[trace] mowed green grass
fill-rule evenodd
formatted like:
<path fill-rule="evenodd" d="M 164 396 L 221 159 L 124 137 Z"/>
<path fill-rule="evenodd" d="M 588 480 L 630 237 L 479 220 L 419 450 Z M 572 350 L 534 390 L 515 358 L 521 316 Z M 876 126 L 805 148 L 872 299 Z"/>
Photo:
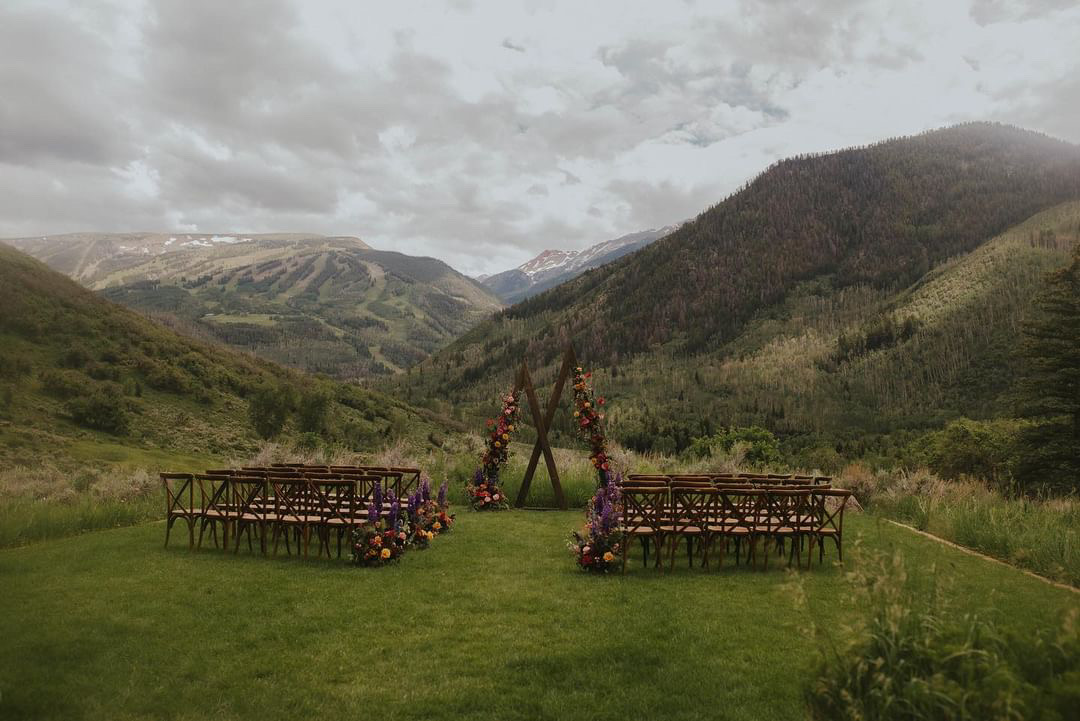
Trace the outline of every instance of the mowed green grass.
<path fill-rule="evenodd" d="M 802 695 L 820 644 L 807 632 L 813 620 L 841 641 L 859 617 L 842 571 L 829 565 L 792 575 L 775 562 L 766 573 L 727 565 L 720 573 L 687 568 L 684 556 L 670 576 L 634 563 L 626 576 L 590 577 L 576 570 L 564 547 L 566 533 L 582 519 L 578 512 L 460 513 L 456 531 L 386 569 L 357 569 L 340 562 L 254 555 L 187 550 L 183 532 L 164 550 L 162 523 L 100 532 L 0 552 L 0 718 L 115 719 L 142 718 L 621 719 L 789 719 L 805 717 Z M 923 581 L 943 586 L 956 610 L 988 614 L 1020 634 L 1055 625 L 1079 597 L 1016 571 L 964 554 L 867 516 L 850 516 L 847 568 L 871 549 L 902 552 L 910 569 L 938 569 Z"/>

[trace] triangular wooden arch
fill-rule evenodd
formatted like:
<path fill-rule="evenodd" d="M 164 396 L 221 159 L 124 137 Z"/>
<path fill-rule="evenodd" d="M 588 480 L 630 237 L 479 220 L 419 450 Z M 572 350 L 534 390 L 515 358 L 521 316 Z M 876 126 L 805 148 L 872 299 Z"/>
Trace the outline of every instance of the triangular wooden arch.
<path fill-rule="evenodd" d="M 563 491 L 547 434 L 552 422 L 567 379 L 577 363 L 572 345 L 568 345 L 564 354 L 562 364 L 551 396 L 542 415 L 539 401 L 525 360 L 516 376 L 514 392 L 524 391 L 528 400 L 537 435 L 528 466 L 515 502 L 515 507 L 523 508 L 541 453 L 544 457 L 559 509 L 568 510 L 567 500 Z"/>

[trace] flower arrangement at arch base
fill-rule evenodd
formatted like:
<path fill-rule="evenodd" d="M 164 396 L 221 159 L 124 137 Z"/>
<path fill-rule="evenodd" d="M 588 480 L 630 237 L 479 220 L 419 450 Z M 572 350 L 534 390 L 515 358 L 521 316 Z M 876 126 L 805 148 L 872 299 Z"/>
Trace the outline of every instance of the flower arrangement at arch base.
<path fill-rule="evenodd" d="M 626 540 L 621 530 L 622 507 L 620 479 L 616 478 L 614 482 L 606 483 L 598 488 L 586 509 L 586 524 L 581 532 L 572 532 L 568 546 L 578 565 L 583 570 L 595 573 L 608 573 L 616 568 Z"/>
<path fill-rule="evenodd" d="M 449 512 L 446 481 L 440 486 L 437 500 L 430 497 L 430 480 L 424 479 L 419 490 L 408 497 L 403 515 L 401 503 L 392 491 L 386 493 L 385 504 L 380 482 L 375 483 L 371 502 L 368 507 L 366 521 L 353 530 L 351 559 L 354 564 L 365 566 L 380 567 L 399 561 L 402 555 L 410 548 L 427 548 L 434 536 L 450 531 L 455 517 Z"/>
<path fill-rule="evenodd" d="M 515 431 L 520 408 L 519 401 L 520 392 L 514 391 L 502 397 L 503 406 L 498 418 L 487 420 L 487 434 L 484 453 L 481 459 L 481 465 L 466 486 L 466 496 L 474 510 L 507 510 L 509 506 L 506 496 L 499 483 L 499 471 L 508 459 L 511 434 Z"/>

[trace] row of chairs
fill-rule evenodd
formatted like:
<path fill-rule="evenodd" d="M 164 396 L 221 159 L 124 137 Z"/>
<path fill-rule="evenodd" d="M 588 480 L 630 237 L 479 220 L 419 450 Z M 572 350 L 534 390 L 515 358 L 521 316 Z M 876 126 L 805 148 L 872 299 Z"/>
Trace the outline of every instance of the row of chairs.
<path fill-rule="evenodd" d="M 709 565 L 711 555 L 719 549 L 718 566 L 722 565 L 725 552 L 734 544 L 737 565 L 743 546 L 747 549 L 746 559 L 757 567 L 757 551 L 760 542 L 767 569 L 770 543 L 777 552 L 782 552 L 786 543 L 790 546 L 788 565 L 795 561 L 801 566 L 803 548 L 807 548 L 807 567 L 811 564 L 814 545 L 818 546 L 819 564 L 824 562 L 825 539 L 832 539 L 842 563 L 843 514 L 852 492 L 833 488 L 830 484 L 803 486 L 715 482 L 710 480 L 651 481 L 637 478 L 622 485 L 623 513 L 622 530 L 628 538 L 622 549 L 622 567 L 625 574 L 630 539 L 639 539 L 643 548 L 643 563 L 647 565 L 650 544 L 655 548 L 657 568 L 662 566 L 661 554 L 666 545 L 669 555 L 669 569 L 673 568 L 677 547 L 685 540 L 691 566 L 695 548 L 700 549 L 703 567 Z"/>
<path fill-rule="evenodd" d="M 377 484 L 384 498 L 379 509 L 380 517 L 390 515 L 393 509 L 388 494 L 392 491 L 399 508 L 405 504 L 405 496 L 419 486 L 420 470 L 412 468 L 391 468 L 368 466 L 323 466 L 277 465 L 231 469 L 212 469 L 203 474 L 164 473 L 160 476 L 165 490 L 167 511 L 166 547 L 174 524 L 180 520 L 188 526 L 189 548 L 200 548 L 208 529 L 216 547 L 221 527 L 221 546 L 227 550 L 233 536 L 234 552 L 238 552 L 241 538 L 246 535 L 251 549 L 253 533 L 265 554 L 272 539 L 275 556 L 282 539 L 291 554 L 291 541 L 308 556 L 312 531 L 319 542 L 318 553 L 325 549 L 329 557 L 331 537 L 336 536 L 339 557 L 343 538 L 349 536 L 354 527 L 366 520 Z"/>
<path fill-rule="evenodd" d="M 832 481 L 831 477 L 793 474 L 723 473 L 704 473 L 702 474 L 630 474 L 622 483 L 627 484 L 647 484 L 662 483 L 668 485 L 676 482 L 680 483 L 708 481 L 717 484 L 738 484 L 788 486 L 816 486 L 831 485 Z"/>

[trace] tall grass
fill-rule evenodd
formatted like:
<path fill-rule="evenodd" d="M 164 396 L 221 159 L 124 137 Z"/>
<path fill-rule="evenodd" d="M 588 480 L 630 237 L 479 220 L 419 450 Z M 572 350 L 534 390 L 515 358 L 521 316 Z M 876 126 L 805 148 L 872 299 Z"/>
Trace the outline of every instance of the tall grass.
<path fill-rule="evenodd" d="M 946 482 L 926 472 L 902 473 L 871 473 L 864 468 L 856 466 L 847 468 L 840 481 L 854 490 L 861 503 L 870 511 L 1057 580 L 1080 587 L 1080 503 L 1074 498 L 1045 499 L 1007 496 L 977 481 Z"/>
<path fill-rule="evenodd" d="M 129 525 L 164 516 L 164 501 L 157 481 L 147 471 L 121 472 L 116 470 L 85 468 L 73 473 L 47 464 L 33 468 L 18 466 L 0 471 L 0 547 L 11 546 L 93 530 Z"/>
<path fill-rule="evenodd" d="M 926 577 L 910 577 L 899 553 L 890 557 L 880 553 L 868 554 L 848 577 L 854 584 L 856 606 L 867 610 L 859 633 L 842 649 L 824 643 L 817 677 L 805 690 L 812 718 L 824 720 L 879 720 L 944 719 L 979 721 L 985 719 L 1074 718 L 1080 686 L 1080 638 L 1074 613 L 1066 616 L 1063 628 L 1055 633 L 1050 624 L 1036 633 L 1019 636 L 1005 632 L 992 616 L 960 615 L 944 603 L 940 580 L 932 570 Z"/>

